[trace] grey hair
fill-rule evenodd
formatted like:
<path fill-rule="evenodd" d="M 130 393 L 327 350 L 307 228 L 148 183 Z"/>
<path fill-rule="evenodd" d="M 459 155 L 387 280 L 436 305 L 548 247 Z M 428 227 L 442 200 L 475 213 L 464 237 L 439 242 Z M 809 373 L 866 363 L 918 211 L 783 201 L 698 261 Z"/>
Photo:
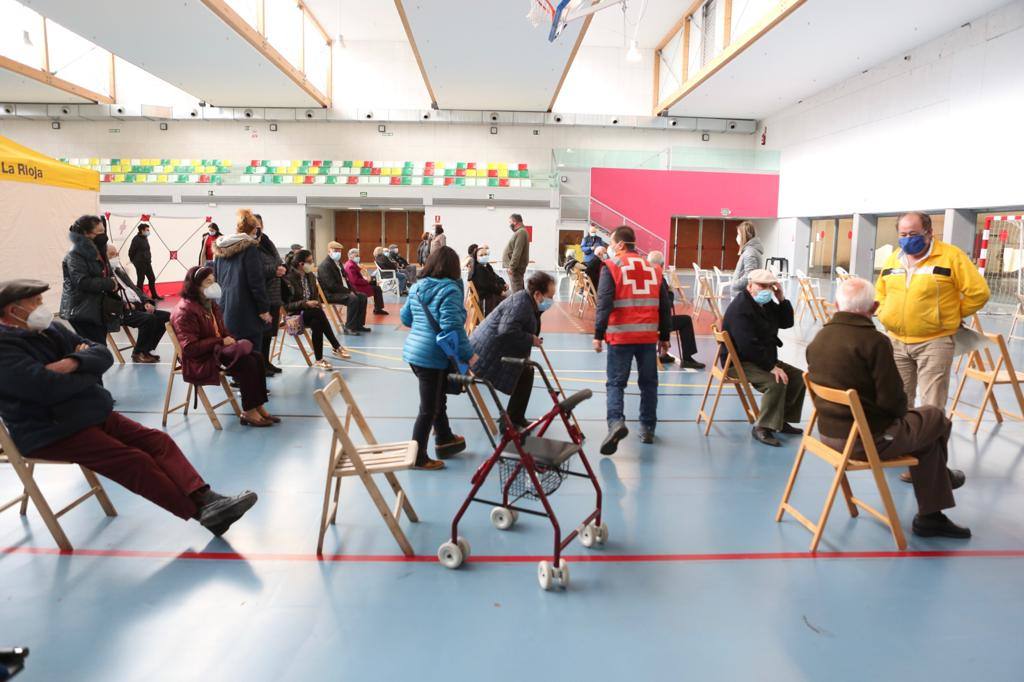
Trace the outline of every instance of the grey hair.
<path fill-rule="evenodd" d="M 841 311 L 859 314 L 870 314 L 875 301 L 875 289 L 871 282 L 857 277 L 853 277 L 841 283 L 836 292 L 836 299 L 837 307 Z"/>
<path fill-rule="evenodd" d="M 358 255 L 360 249 L 356 248 L 352 248 L 348 250 L 348 254 L 351 258 L 352 255 Z"/>
<path fill-rule="evenodd" d="M 653 250 L 648 253 L 647 258 L 648 262 L 652 264 L 663 265 L 665 264 L 665 259 L 664 255 L 661 251 L 657 250 Z"/>

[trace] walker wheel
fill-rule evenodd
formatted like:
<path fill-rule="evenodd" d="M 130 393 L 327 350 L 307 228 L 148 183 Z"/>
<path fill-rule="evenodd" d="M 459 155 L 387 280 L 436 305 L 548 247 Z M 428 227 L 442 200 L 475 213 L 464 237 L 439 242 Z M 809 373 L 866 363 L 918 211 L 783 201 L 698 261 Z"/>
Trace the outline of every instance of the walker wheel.
<path fill-rule="evenodd" d="M 460 568 L 466 557 L 461 548 L 456 544 L 449 541 L 441 545 L 437 554 L 440 563 L 447 568 L 452 569 Z"/>
<path fill-rule="evenodd" d="M 471 554 L 471 550 L 469 542 L 460 535 L 457 539 L 457 547 L 461 550 L 462 554 L 464 560 L 469 558 Z"/>
<path fill-rule="evenodd" d="M 559 566 L 557 570 L 559 583 L 562 588 L 565 589 L 569 587 L 570 579 L 569 568 L 566 561 L 563 557 L 559 562 Z"/>
<path fill-rule="evenodd" d="M 597 533 L 592 523 L 588 523 L 579 533 L 579 538 L 582 545 L 587 548 L 591 548 L 598 542 L 597 537 Z"/>
<path fill-rule="evenodd" d="M 495 528 L 499 530 L 508 530 L 514 526 L 518 519 L 518 512 L 502 507 L 494 507 L 490 515 L 491 521 Z"/>
<path fill-rule="evenodd" d="M 608 528 L 607 524 L 603 523 L 601 525 L 595 526 L 597 543 L 599 545 L 604 545 L 608 538 Z"/>
<path fill-rule="evenodd" d="M 550 562 L 546 561 L 540 561 L 538 565 L 538 579 L 541 589 L 547 591 L 551 590 L 554 583 L 554 570 Z"/>

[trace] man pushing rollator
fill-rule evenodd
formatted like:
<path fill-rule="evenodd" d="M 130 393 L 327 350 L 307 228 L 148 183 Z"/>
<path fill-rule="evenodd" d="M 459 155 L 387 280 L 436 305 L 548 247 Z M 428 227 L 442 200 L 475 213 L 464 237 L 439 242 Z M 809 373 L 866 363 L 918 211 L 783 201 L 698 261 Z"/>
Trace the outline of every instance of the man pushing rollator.
<path fill-rule="evenodd" d="M 628 435 L 624 413 L 624 392 L 635 357 L 641 397 L 640 401 L 641 443 L 653 444 L 657 418 L 657 353 L 668 351 L 671 326 L 672 300 L 667 288 L 661 286 L 663 274 L 660 266 L 649 264 L 636 250 L 634 229 L 622 225 L 612 233 L 609 251 L 611 255 L 605 262 L 599 282 L 593 345 L 595 352 L 601 353 L 605 340 L 608 344 L 607 377 L 607 418 L 609 431 L 600 448 L 601 455 L 615 454 L 619 442 Z"/>

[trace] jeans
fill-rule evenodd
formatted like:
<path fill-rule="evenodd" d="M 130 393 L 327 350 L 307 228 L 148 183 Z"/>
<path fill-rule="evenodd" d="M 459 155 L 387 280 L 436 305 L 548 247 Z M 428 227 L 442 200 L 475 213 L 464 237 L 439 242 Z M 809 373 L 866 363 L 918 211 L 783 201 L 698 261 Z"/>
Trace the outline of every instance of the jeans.
<path fill-rule="evenodd" d="M 652 432 L 657 424 L 657 396 L 658 380 L 656 360 L 657 348 L 655 344 L 608 344 L 607 349 L 607 419 L 609 426 L 624 419 L 624 391 L 630 375 L 633 359 L 636 359 L 640 392 L 640 421 L 643 428 Z"/>
<path fill-rule="evenodd" d="M 447 401 L 446 389 L 448 370 L 427 368 L 414 365 L 409 365 L 419 381 L 419 395 L 420 401 L 418 414 L 414 423 L 413 438 L 418 444 L 417 462 L 422 463 L 428 459 L 427 442 L 432 428 L 435 435 L 435 442 L 443 443 L 451 440 L 453 436 L 446 411 Z"/>
<path fill-rule="evenodd" d="M 399 293 L 403 295 L 407 292 L 407 287 L 408 277 L 404 271 L 396 271 L 396 276 L 398 280 L 399 284 Z"/>

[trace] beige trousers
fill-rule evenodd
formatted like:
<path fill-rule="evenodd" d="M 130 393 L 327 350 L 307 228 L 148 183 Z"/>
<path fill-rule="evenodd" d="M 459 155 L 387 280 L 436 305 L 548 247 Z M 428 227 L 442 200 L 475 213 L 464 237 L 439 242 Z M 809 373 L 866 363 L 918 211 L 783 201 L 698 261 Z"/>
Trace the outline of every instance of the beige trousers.
<path fill-rule="evenodd" d="M 894 359 L 901 377 L 911 407 L 928 405 L 936 407 L 945 412 L 949 389 L 951 367 L 953 359 L 954 343 L 952 335 L 919 343 L 907 344 L 891 338 L 894 352 Z M 921 396 L 920 401 L 915 400 L 919 387 Z"/>

